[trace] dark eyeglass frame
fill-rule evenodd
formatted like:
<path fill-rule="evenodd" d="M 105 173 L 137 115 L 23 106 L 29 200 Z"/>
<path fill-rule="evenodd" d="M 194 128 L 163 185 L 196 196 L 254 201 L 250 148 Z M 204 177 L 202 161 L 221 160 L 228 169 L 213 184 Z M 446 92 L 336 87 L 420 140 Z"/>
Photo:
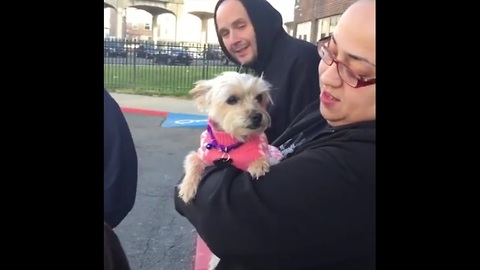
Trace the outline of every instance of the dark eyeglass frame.
<path fill-rule="evenodd" d="M 344 63 L 335 58 L 327 46 L 333 36 L 327 36 L 317 41 L 317 49 L 320 56 L 323 62 L 329 66 L 330 66 L 334 63 L 338 64 L 337 65 L 337 72 L 342 81 L 348 85 L 354 88 L 358 88 L 368 86 L 376 83 L 376 78 L 372 78 L 366 79 L 359 76 L 354 72 Z M 340 69 L 340 65 L 349 73 L 352 75 L 352 78 L 356 78 L 356 84 L 353 85 L 345 80 L 341 74 Z M 326 62 L 324 59 L 324 54 L 328 54 L 331 59 L 332 59 L 330 63 Z"/>

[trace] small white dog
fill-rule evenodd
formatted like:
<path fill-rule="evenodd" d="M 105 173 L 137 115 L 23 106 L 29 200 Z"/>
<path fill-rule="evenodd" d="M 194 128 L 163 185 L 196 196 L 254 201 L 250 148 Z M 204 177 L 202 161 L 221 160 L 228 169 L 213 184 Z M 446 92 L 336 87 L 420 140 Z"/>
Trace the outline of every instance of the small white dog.
<path fill-rule="evenodd" d="M 196 87 L 189 92 L 193 97 L 199 109 L 208 112 L 208 120 L 207 129 L 201 134 L 201 145 L 197 151 L 191 151 L 184 160 L 184 167 L 185 175 L 179 186 L 179 195 L 186 204 L 194 198 L 205 167 L 212 164 L 218 160 L 231 162 L 235 166 L 250 173 L 253 178 L 257 179 L 269 171 L 270 166 L 278 163 L 282 156 L 278 149 L 268 144 L 264 131 L 270 124 L 271 119 L 267 111 L 267 106 L 271 100 L 270 93 L 271 85 L 261 77 L 233 72 L 225 72 L 210 80 L 204 80 L 196 82 Z"/>
<path fill-rule="evenodd" d="M 195 197 L 200 180 L 205 167 L 217 161 L 224 162 L 232 162 L 232 165 L 249 172 L 255 180 L 269 171 L 270 166 L 278 163 L 282 156 L 279 150 L 269 144 L 264 133 L 265 129 L 270 126 L 271 119 L 267 111 L 267 106 L 271 101 L 270 93 L 271 85 L 261 77 L 233 72 L 225 72 L 210 80 L 198 81 L 194 89 L 189 92 L 193 97 L 200 111 L 208 111 L 208 120 L 207 129 L 202 133 L 200 148 L 196 151 L 192 151 L 185 157 L 184 164 L 185 175 L 179 186 L 179 196 L 184 202 L 188 203 Z M 213 270 L 219 262 L 219 258 L 212 254 L 208 270 Z"/>

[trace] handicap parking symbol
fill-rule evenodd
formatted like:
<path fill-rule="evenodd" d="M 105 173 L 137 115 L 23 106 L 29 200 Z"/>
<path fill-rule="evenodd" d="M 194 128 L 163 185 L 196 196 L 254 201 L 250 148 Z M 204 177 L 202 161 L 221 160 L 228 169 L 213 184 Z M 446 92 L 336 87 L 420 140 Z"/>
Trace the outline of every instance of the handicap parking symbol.
<path fill-rule="evenodd" d="M 173 113 L 169 113 L 165 120 L 162 124 L 161 126 L 164 127 L 178 127 L 199 128 L 206 128 L 207 124 L 207 116 L 203 115 L 183 114 Z"/>

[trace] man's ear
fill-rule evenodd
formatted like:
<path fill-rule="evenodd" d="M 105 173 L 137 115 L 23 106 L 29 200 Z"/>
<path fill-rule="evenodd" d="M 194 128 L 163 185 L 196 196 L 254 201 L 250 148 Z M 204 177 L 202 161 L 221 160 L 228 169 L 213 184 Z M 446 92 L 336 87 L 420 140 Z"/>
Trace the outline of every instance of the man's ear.
<path fill-rule="evenodd" d="M 202 112 L 207 110 L 208 108 L 207 94 L 211 89 L 212 88 L 211 84 L 209 80 L 200 80 L 195 83 L 195 87 L 189 91 L 189 93 L 192 97 L 193 98 L 198 109 Z"/>

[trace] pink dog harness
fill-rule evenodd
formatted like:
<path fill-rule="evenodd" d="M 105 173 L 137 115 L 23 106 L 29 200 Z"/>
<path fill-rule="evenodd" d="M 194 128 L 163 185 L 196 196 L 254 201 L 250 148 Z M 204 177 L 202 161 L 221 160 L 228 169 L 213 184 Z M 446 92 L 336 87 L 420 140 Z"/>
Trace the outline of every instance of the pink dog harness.
<path fill-rule="evenodd" d="M 266 137 L 263 133 L 257 135 L 251 136 L 248 140 L 243 143 L 239 142 L 231 135 L 225 132 L 214 130 L 209 122 L 206 130 L 201 135 L 201 145 L 198 150 L 198 153 L 205 162 L 210 165 L 216 160 L 224 158 L 225 159 L 231 159 L 233 165 L 238 168 L 246 171 L 250 162 L 253 160 L 258 158 L 271 156 L 278 160 L 282 159 L 282 154 L 276 147 L 269 145 Z"/>

